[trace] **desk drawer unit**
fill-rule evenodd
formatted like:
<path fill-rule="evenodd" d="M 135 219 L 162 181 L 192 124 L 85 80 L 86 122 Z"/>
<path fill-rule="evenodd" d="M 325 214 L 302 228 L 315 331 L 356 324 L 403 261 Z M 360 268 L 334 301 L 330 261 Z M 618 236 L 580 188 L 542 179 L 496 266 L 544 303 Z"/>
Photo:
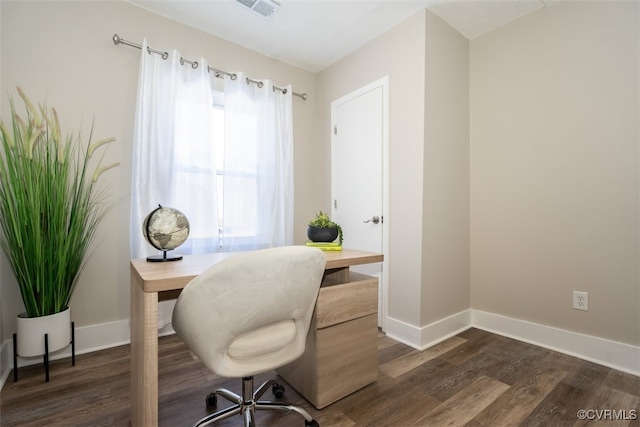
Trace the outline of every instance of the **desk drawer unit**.
<path fill-rule="evenodd" d="M 277 370 L 278 374 L 318 409 L 322 408 L 375 381 L 378 374 L 377 345 L 377 327 L 378 281 L 375 277 L 349 272 L 346 283 L 339 283 L 330 279 L 323 282 L 319 295 L 307 340 L 305 352 L 302 357 L 290 364 Z"/>

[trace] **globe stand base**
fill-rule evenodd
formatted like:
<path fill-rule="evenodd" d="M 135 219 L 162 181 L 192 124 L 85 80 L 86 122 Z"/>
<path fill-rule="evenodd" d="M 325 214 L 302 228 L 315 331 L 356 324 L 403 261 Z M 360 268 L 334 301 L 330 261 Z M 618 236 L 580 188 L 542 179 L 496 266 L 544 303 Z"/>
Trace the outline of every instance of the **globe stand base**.
<path fill-rule="evenodd" d="M 163 255 L 154 255 L 147 257 L 147 262 L 166 262 L 182 260 L 184 256 L 177 254 L 167 255 L 167 251 L 163 251 Z"/>

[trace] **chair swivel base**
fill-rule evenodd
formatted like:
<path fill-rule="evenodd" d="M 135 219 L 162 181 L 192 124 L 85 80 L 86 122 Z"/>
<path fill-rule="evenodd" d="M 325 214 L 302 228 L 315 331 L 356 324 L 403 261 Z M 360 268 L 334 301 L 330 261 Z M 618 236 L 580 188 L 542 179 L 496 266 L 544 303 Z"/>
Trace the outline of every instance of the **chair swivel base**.
<path fill-rule="evenodd" d="M 202 427 L 238 414 L 242 415 L 244 422 L 244 427 L 255 427 L 255 411 L 262 410 L 277 410 L 292 411 L 296 412 L 304 417 L 306 427 L 319 427 L 319 424 L 311 417 L 309 413 L 300 407 L 284 403 L 280 403 L 258 400 L 271 386 L 276 397 L 281 397 L 284 393 L 284 387 L 278 384 L 273 380 L 269 380 L 264 383 L 253 393 L 253 376 L 242 377 L 242 396 L 223 388 L 215 390 L 206 397 L 207 407 L 214 407 L 217 403 L 217 395 L 223 397 L 234 404 L 229 407 L 208 415 L 194 424 L 193 427 Z"/>

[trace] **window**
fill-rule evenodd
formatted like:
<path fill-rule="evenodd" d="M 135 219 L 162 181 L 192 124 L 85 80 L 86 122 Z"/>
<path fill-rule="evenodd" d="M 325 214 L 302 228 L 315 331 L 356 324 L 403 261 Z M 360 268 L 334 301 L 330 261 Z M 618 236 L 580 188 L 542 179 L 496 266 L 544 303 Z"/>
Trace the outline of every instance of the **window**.
<path fill-rule="evenodd" d="M 131 251 L 134 258 L 150 255 L 152 251 L 141 235 L 139 227 L 147 214 L 159 204 L 178 209 L 186 215 L 190 223 L 190 237 L 178 250 L 184 254 L 257 249 L 292 244 L 293 236 L 293 139 L 291 95 L 285 96 L 280 92 L 271 90 L 273 83 L 266 79 L 261 87 L 250 83 L 241 71 L 234 80 L 227 78 L 215 85 L 205 66 L 197 69 L 180 66 L 180 56 L 177 52 L 166 61 L 156 55 L 141 55 L 142 74 L 139 85 L 139 102 L 136 107 L 132 167 L 131 214 Z"/>
<path fill-rule="evenodd" d="M 177 129 L 178 140 L 184 141 L 176 155 L 178 188 L 189 189 L 176 195 L 180 206 L 191 206 L 193 210 L 203 210 L 198 213 L 193 211 L 186 216 L 190 219 L 190 239 L 196 245 L 209 251 L 225 251 L 225 240 L 233 240 L 235 249 L 244 247 L 251 248 L 256 243 L 258 214 L 257 207 L 258 190 L 257 170 L 258 166 L 256 151 L 249 137 L 245 138 L 246 145 L 225 150 L 225 122 L 224 97 L 222 92 L 214 92 L 214 104 L 211 110 L 211 124 L 210 139 L 193 138 L 191 126 L 185 123 L 192 123 L 191 119 L 184 122 L 187 129 L 181 128 Z M 206 213 L 207 207 L 201 206 L 189 199 L 210 191 L 215 187 L 216 191 L 215 197 L 218 221 L 210 221 L 214 216 Z M 247 135 L 255 135 L 255 125 L 250 117 L 245 117 Z M 242 215 L 238 215 L 235 209 L 225 209 L 225 199 L 229 205 L 241 206 Z M 188 241 L 182 249 L 192 251 Z"/>

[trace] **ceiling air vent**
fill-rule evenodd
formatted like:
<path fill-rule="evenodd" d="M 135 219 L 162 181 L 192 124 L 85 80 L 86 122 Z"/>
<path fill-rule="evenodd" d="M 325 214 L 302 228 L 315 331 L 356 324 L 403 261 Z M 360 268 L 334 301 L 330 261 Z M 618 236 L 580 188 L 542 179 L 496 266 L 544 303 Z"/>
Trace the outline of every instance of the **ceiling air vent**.
<path fill-rule="evenodd" d="M 271 0 L 235 0 L 239 3 L 248 8 L 253 12 L 258 15 L 264 18 L 268 18 L 269 17 L 279 10 L 280 6 L 281 5 Z"/>

